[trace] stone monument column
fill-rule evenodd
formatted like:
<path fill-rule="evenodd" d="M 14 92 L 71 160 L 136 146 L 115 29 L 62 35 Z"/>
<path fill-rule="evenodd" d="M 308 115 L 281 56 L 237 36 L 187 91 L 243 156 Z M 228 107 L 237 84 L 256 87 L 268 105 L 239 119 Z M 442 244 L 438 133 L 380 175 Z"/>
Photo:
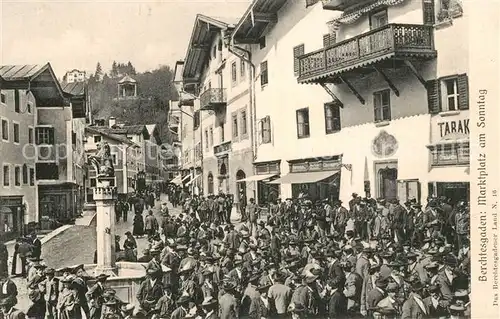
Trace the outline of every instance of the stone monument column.
<path fill-rule="evenodd" d="M 114 181 L 114 177 L 97 177 L 97 184 L 93 191 L 94 198 L 96 205 L 96 223 L 97 245 L 97 257 L 96 274 L 104 273 L 111 276 L 116 276 L 116 263 L 115 240 L 115 202 L 117 195 L 117 190 L 115 186 L 111 186 L 111 181 Z"/>

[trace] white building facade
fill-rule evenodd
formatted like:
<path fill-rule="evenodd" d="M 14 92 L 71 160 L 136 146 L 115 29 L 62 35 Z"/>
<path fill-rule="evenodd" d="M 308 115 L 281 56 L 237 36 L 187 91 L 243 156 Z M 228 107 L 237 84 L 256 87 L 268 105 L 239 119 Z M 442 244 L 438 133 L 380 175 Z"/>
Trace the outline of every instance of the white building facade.
<path fill-rule="evenodd" d="M 439 1 L 384 0 L 367 2 L 351 0 L 315 1 L 280 1 L 254 0 L 232 33 L 232 44 L 250 51 L 252 84 L 250 108 L 255 108 L 255 139 L 253 177 L 245 179 L 258 193 L 259 202 L 265 202 L 273 187 L 283 199 L 307 192 L 314 199 L 340 199 L 346 203 L 353 193 L 403 201 L 413 198 L 424 203 L 428 196 L 446 196 L 455 201 L 469 198 L 469 129 L 467 8 L 457 2 L 445 10 Z"/>

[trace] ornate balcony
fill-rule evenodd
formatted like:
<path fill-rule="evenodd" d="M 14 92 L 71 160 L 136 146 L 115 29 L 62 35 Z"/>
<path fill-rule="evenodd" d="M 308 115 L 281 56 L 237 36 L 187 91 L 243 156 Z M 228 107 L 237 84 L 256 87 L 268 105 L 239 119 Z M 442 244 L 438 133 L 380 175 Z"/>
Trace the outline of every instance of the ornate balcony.
<path fill-rule="evenodd" d="M 214 147 L 214 154 L 215 156 L 219 156 L 227 154 L 231 152 L 232 148 L 232 142 L 230 141 L 228 141 L 215 146 Z"/>
<path fill-rule="evenodd" d="M 373 71 L 373 67 L 388 65 L 393 68 L 406 64 L 413 70 L 410 60 L 427 60 L 435 58 L 438 54 L 434 48 L 433 26 L 404 24 L 390 24 L 343 41 L 322 49 L 303 55 L 299 57 L 299 83 L 338 83 L 346 73 L 354 73 Z"/>
<path fill-rule="evenodd" d="M 214 110 L 227 104 L 227 93 L 225 88 L 210 88 L 203 92 L 200 96 L 200 108 L 203 110 Z"/>
<path fill-rule="evenodd" d="M 353 6 L 357 4 L 369 4 L 375 2 L 374 0 L 322 0 L 323 8 L 324 9 L 326 10 L 343 11 L 347 8 Z"/>

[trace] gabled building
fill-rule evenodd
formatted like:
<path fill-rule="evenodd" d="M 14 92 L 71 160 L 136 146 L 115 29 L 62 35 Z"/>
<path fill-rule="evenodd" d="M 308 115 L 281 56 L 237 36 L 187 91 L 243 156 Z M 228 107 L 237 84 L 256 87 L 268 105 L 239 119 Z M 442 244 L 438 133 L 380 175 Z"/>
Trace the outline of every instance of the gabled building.
<path fill-rule="evenodd" d="M 254 69 L 252 103 L 255 110 L 258 145 L 255 150 L 254 172 L 262 202 L 270 185 L 278 186 L 282 197 L 296 196 L 300 193 L 309 193 L 313 199 L 327 198 L 348 201 L 353 192 L 378 198 L 406 200 L 412 198 L 423 201 L 430 195 L 447 196 L 455 202 L 469 197 L 469 125 L 467 9 L 456 2 L 433 0 L 380 0 L 282 1 L 254 0 L 232 32 L 232 44 L 247 51 Z"/>
<path fill-rule="evenodd" d="M 235 194 L 235 204 L 254 196 L 253 189 L 246 189 L 246 183 L 239 182 L 252 174 L 254 131 L 251 124 L 252 112 L 250 106 L 250 81 L 249 66 L 239 53 L 231 51 L 228 41 L 237 21 L 233 19 L 214 18 L 199 14 L 196 18 L 188 48 L 183 64 L 182 80 L 183 84 L 183 90 L 197 97 L 193 109 L 195 140 L 199 140 L 195 148 L 201 153 L 203 174 L 198 174 L 195 178 L 201 178 L 201 190 L 204 195 L 222 193 Z"/>
<path fill-rule="evenodd" d="M 26 230 L 24 226 L 30 223 L 39 223 L 42 228 L 50 228 L 51 220 L 68 221 L 77 215 L 81 207 L 81 195 L 83 191 L 84 168 L 83 131 L 86 116 L 85 107 L 85 96 L 79 89 L 65 91 L 56 78 L 50 64 L 42 65 L 0 66 L 0 74 L 2 78 L 0 115 L 2 127 L 1 151 L 2 155 L 2 186 L 0 206 L 8 208 L 10 213 L 2 218 L 4 232 L 20 233 Z"/>

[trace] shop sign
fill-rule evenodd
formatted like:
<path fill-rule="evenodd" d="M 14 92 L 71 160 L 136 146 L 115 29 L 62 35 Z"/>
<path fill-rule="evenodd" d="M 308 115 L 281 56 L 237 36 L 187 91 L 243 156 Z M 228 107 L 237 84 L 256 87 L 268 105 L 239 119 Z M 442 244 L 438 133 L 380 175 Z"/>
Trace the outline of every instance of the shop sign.
<path fill-rule="evenodd" d="M 456 119 L 454 120 L 453 120 L 437 123 L 441 138 L 451 134 L 457 134 L 470 135 L 469 126 L 469 119 Z"/>
<path fill-rule="evenodd" d="M 322 169 L 322 162 L 311 162 L 313 163 L 309 163 L 309 171 L 321 171 Z"/>
<path fill-rule="evenodd" d="M 304 172 L 308 171 L 309 166 L 308 163 L 295 163 L 291 165 L 291 171 L 294 172 Z"/>

